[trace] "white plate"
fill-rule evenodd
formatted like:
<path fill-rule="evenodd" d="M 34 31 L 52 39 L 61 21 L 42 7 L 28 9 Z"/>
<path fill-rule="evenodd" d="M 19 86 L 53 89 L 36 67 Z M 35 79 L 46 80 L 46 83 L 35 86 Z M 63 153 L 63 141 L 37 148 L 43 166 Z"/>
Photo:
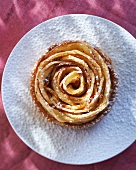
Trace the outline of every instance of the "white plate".
<path fill-rule="evenodd" d="M 58 17 L 47 21 L 37 26 L 27 33 L 17 44 L 10 55 L 4 71 L 2 83 L 2 96 L 5 110 L 10 123 L 17 134 L 27 145 L 40 154 L 48 158 L 59 162 L 71 164 L 87 164 L 99 162 L 115 156 L 124 150 L 134 142 L 136 138 L 136 61 L 136 40 L 127 31 L 115 24 L 109 21 L 96 16 L 84 15 L 70 15 Z M 114 66 L 119 78 L 119 90 L 117 100 L 113 107 L 112 111 L 100 122 L 96 125 L 94 127 L 82 130 L 76 130 L 68 129 L 46 122 L 45 118 L 40 115 L 35 109 L 32 103 L 28 88 L 29 84 L 30 73 L 35 63 L 42 53 L 50 46 L 55 43 L 63 41 L 64 40 L 85 40 L 91 44 L 99 47 L 112 58 Z"/>

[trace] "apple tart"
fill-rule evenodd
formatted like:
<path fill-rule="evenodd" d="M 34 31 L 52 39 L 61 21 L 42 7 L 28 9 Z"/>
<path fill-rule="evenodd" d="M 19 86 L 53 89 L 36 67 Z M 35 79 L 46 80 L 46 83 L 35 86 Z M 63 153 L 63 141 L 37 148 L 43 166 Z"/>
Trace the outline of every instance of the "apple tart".
<path fill-rule="evenodd" d="M 33 70 L 31 75 L 30 86 L 30 90 L 32 98 L 36 106 L 43 115 L 50 121 L 58 124 L 63 126 L 70 127 L 79 128 L 91 126 L 98 122 L 111 110 L 111 106 L 113 105 L 116 94 L 118 81 L 115 71 L 114 71 L 111 59 L 104 54 L 99 48 L 95 48 L 86 42 L 78 41 L 65 41 L 61 43 L 51 46 L 41 57 L 36 63 Z"/>

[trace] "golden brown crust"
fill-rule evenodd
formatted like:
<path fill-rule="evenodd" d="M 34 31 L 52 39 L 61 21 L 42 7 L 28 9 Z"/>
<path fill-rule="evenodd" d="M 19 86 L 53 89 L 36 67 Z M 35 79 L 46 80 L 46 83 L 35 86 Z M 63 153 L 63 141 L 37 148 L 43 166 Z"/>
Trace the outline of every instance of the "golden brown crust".
<path fill-rule="evenodd" d="M 65 45 L 68 45 L 72 43 L 78 43 L 76 42 L 83 43 L 80 41 L 65 41 L 59 44 L 56 44 L 50 47 L 47 52 L 42 55 L 42 56 L 37 62 L 34 68 L 31 76 L 30 85 L 30 90 L 32 98 L 37 107 L 42 114 L 46 117 L 48 121 L 58 124 L 62 126 L 67 127 L 79 129 L 92 126 L 98 122 L 103 119 L 104 116 L 108 114 L 111 109 L 112 106 L 117 93 L 118 81 L 116 74 L 113 68 L 111 59 L 104 54 L 102 52 L 99 48 L 94 48 L 101 56 L 107 65 L 109 70 L 111 83 L 111 89 L 110 93 L 109 102 L 108 106 L 102 111 L 98 114 L 96 115 L 94 119 L 84 123 L 78 124 L 74 124 L 63 122 L 61 122 L 57 120 L 53 117 L 45 110 L 37 99 L 35 91 L 35 82 L 37 70 L 41 62 L 45 60 L 50 56 L 56 52 L 56 49 L 58 49 L 58 47 L 65 47 Z M 87 43 L 86 43 L 87 45 L 89 44 Z"/>

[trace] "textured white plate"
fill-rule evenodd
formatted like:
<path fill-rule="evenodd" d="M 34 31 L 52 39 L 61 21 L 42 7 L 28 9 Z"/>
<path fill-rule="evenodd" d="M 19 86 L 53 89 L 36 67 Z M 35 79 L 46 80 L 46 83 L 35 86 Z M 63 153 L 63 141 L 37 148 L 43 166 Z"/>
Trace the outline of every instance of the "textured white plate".
<path fill-rule="evenodd" d="M 42 23 L 27 33 L 18 43 L 10 55 L 4 71 L 2 85 L 2 96 L 5 110 L 8 118 L 13 128 L 18 135 L 27 145 L 40 154 L 50 159 L 64 163 L 75 164 L 88 164 L 103 161 L 116 155 L 124 150 L 134 142 L 136 138 L 136 105 L 136 40 L 127 31 L 115 24 L 107 20 L 98 17 L 87 15 L 69 15 L 55 18 Z M 42 53 L 50 46 L 55 43 L 60 42 L 64 40 L 85 40 L 91 44 L 99 47 L 112 58 L 114 66 L 119 78 L 119 82 L 118 97 L 116 102 L 113 107 L 112 111 L 99 123 L 94 127 L 82 130 L 76 130 L 68 129 L 46 122 L 45 118 L 40 115 L 35 109 L 32 103 L 28 88 L 29 84 L 30 73 L 35 63 Z"/>

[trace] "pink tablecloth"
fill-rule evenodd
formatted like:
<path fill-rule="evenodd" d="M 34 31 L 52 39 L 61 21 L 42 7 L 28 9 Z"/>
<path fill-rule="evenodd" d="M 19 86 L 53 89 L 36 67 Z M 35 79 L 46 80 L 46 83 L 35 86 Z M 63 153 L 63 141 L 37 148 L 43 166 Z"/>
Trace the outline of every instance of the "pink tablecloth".
<path fill-rule="evenodd" d="M 1 82 L 3 70 L 7 59 L 10 53 L 16 44 L 22 36 L 32 28 L 42 22 L 48 19 L 61 15 L 74 13 L 83 13 L 87 14 L 96 15 L 110 20 L 118 24 L 123 27 L 128 31 L 136 38 L 136 0 L 0 0 L 0 84 Z M 132 144 L 129 148 L 122 153 L 115 157 L 106 161 L 99 163 L 91 165 L 77 166 L 67 165 L 55 162 L 47 159 L 41 156 L 33 151 L 20 140 L 11 127 L 7 119 L 2 103 L 1 96 L 0 98 L 0 170 L 60 170 L 58 169 L 65 170 L 110 170 L 136 170 L 136 142 Z"/>

